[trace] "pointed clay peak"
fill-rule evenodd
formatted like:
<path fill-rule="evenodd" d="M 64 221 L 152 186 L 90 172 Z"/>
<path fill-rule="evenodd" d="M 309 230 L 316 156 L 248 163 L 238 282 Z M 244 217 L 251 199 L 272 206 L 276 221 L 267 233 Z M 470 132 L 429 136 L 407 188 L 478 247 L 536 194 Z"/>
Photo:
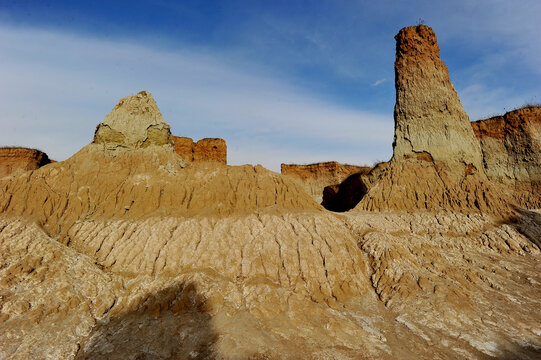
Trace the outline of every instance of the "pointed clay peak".
<path fill-rule="evenodd" d="M 173 145 L 172 137 L 170 131 L 170 126 L 164 121 L 155 101 L 150 93 L 145 91 L 141 91 L 136 95 L 131 95 L 120 100 L 110 113 L 106 116 L 105 120 L 98 125 L 95 132 L 94 138 L 92 143 L 97 144 L 102 144 L 119 148 L 145 148 L 152 145 L 158 146 L 167 145 Z"/>
<path fill-rule="evenodd" d="M 447 68 L 439 56 L 439 48 L 434 31 L 429 26 L 420 25 L 401 29 L 396 36 L 395 83 L 396 90 L 394 158 L 415 157 L 421 155 L 432 159 L 450 174 L 464 174 L 464 168 L 471 165 L 478 169 L 482 169 L 482 155 L 479 143 L 476 139 L 471 127 L 469 119 L 451 82 Z"/>

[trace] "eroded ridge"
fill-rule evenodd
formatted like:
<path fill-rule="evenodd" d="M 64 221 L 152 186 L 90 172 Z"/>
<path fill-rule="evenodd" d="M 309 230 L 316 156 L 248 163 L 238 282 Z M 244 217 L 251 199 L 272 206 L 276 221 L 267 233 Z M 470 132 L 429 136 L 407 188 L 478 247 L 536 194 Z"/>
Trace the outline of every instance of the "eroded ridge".
<path fill-rule="evenodd" d="M 0 147 L 0 178 L 4 177 L 18 171 L 23 171 L 34 170 L 50 163 L 51 162 L 46 153 L 36 149 L 17 147 Z"/>
<path fill-rule="evenodd" d="M 541 107 L 535 106 L 527 106 L 507 113 L 502 116 L 493 117 L 489 119 L 476 121 L 472 123 L 474 131 L 482 146 L 484 167 L 488 178 L 509 188 L 514 188 L 514 197 L 520 206 L 527 208 L 541 208 Z"/>
<path fill-rule="evenodd" d="M 63 242 L 68 242 L 67 232 L 75 222 L 90 219 L 107 219 L 122 218 L 134 220 L 150 216 L 171 216 L 186 217 L 199 215 L 212 216 L 222 216 L 236 213 L 245 214 L 258 210 L 277 211 L 289 210 L 294 211 L 311 209 L 321 211 L 319 206 L 294 182 L 259 166 L 242 166 L 236 167 L 214 164 L 193 164 L 184 168 L 184 161 L 171 150 L 163 151 L 143 149 L 133 152 L 121 152 L 112 157 L 104 153 L 98 145 L 91 144 L 69 159 L 16 177 L 0 180 L 0 210 L 6 214 L 29 217 L 39 222 L 49 233 L 59 235 Z"/>

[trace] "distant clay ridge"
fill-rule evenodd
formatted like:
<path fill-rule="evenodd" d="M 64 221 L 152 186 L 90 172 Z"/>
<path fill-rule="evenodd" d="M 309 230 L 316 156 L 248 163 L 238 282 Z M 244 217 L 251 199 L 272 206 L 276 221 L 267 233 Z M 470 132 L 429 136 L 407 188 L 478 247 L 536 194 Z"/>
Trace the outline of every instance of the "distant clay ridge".
<path fill-rule="evenodd" d="M 33 170 L 50 163 L 51 161 L 45 153 L 40 150 L 20 147 L 0 147 L 0 178 L 4 177 L 18 170 L 24 171 Z"/>
<path fill-rule="evenodd" d="M 541 107 L 528 106 L 523 108 L 511 111 L 502 116 L 493 117 L 489 119 L 476 121 L 472 123 L 475 134 L 481 143 L 483 154 L 484 169 L 489 179 L 495 182 L 503 184 L 508 188 L 513 187 L 515 192 L 514 197 L 523 208 L 541 208 Z"/>
<path fill-rule="evenodd" d="M 333 161 L 327 162 L 304 165 L 288 164 L 281 164 L 281 174 L 289 176 L 298 180 L 303 184 L 307 192 L 313 197 L 316 202 L 321 203 L 323 199 L 323 191 L 325 187 L 332 185 L 339 184 L 352 174 L 359 173 L 367 173 L 370 169 L 370 167 L 343 164 Z"/>
<path fill-rule="evenodd" d="M 227 162 L 227 149 L 225 140 L 218 138 L 205 138 L 195 142 L 190 137 L 180 137 L 174 136 L 173 138 L 175 151 L 184 159 L 191 162 L 217 162 L 225 165 Z"/>

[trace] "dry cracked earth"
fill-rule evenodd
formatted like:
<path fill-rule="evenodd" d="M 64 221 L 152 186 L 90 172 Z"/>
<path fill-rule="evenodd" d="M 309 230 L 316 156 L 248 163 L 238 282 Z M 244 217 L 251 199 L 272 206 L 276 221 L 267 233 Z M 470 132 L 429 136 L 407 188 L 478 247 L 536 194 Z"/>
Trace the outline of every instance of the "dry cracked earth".
<path fill-rule="evenodd" d="M 540 251 L 537 243 L 541 236 L 541 212 L 525 212 L 513 222 L 497 224 L 486 215 L 460 215 L 449 213 L 365 213 L 338 215 L 307 211 L 288 215 L 258 214 L 220 218 L 149 218 L 141 220 L 83 221 L 72 226 L 72 242 L 66 246 L 32 222 L 6 217 L 0 222 L 1 256 L 1 358 L 213 358 L 446 359 L 494 359 L 537 358 L 541 353 L 540 303 L 541 299 Z"/>

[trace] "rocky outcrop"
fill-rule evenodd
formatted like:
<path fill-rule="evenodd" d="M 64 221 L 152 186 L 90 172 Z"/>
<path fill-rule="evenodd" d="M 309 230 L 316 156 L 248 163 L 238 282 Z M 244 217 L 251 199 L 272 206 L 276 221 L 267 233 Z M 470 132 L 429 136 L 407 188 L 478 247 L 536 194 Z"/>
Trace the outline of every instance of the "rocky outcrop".
<path fill-rule="evenodd" d="M 149 146 L 156 146 L 173 145 L 173 140 L 170 131 L 170 127 L 164 120 L 150 92 L 142 91 L 136 95 L 132 95 L 121 99 L 113 109 L 106 117 L 104 121 L 97 125 L 92 144 L 101 144 L 109 150 L 116 150 L 145 148 Z"/>
<path fill-rule="evenodd" d="M 484 169 L 489 179 L 505 185 L 506 189 L 515 188 L 514 197 L 523 208 L 541 208 L 541 107 L 529 106 L 509 112 L 502 116 L 498 116 L 483 120 L 472 122 L 473 129 L 482 146 Z"/>
<path fill-rule="evenodd" d="M 76 222 L 96 216 L 100 218 L 121 218 L 140 219 L 155 213 L 161 216 L 189 217 L 196 216 L 220 216 L 250 213 L 254 211 L 289 209 L 321 211 L 321 207 L 312 200 L 297 183 L 288 178 L 272 172 L 260 166 L 229 166 L 197 162 L 188 167 L 183 159 L 175 153 L 168 125 L 163 119 L 151 95 L 145 91 L 123 99 L 97 128 L 94 141 L 67 160 L 39 169 L 32 174 L 18 176 L 1 182 L 0 210 L 4 213 L 32 217 L 52 233 L 58 234 L 63 241 L 70 241 L 69 230 Z M 118 134 L 109 138 L 103 134 Z"/>
<path fill-rule="evenodd" d="M 227 164 L 227 148 L 225 140 L 218 138 L 205 138 L 195 142 L 191 138 L 185 137 L 179 137 L 173 136 L 175 150 L 177 154 L 187 161 L 192 162 L 217 162 L 223 164 Z"/>
<path fill-rule="evenodd" d="M 16 147 L 4 147 L 0 149 L 0 178 L 8 175 L 18 170 L 26 171 L 37 169 L 51 162 L 46 153 L 36 149 Z"/>
<path fill-rule="evenodd" d="M 387 169 L 358 205 L 358 209 L 375 210 L 451 209 L 462 212 L 477 211 L 499 214 L 509 209 L 505 196 L 489 183 L 484 171 L 480 145 L 474 134 L 467 115 L 450 80 L 447 67 L 440 58 L 436 36 L 431 28 L 422 25 L 402 29 L 396 36 L 395 84 L 396 90 L 396 103 L 394 112 L 395 126 L 395 136 L 393 146 L 393 156 Z"/>
<path fill-rule="evenodd" d="M 281 164 L 281 171 L 282 175 L 286 175 L 300 181 L 303 186 L 309 194 L 313 197 L 316 202 L 321 203 L 323 199 L 323 191 L 325 187 L 333 185 L 339 184 L 351 175 L 357 173 L 369 173 L 370 167 L 359 166 L 337 163 L 339 162 L 332 162 L 316 163 L 307 165 L 285 164 Z"/>

